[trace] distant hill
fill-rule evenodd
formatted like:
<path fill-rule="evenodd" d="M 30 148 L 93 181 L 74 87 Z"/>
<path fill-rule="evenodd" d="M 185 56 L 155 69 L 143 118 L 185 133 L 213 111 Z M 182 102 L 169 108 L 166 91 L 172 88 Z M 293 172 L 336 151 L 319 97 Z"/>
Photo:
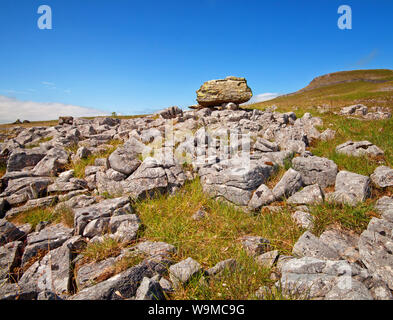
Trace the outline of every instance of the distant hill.
<path fill-rule="evenodd" d="M 356 103 L 363 103 L 369 106 L 374 106 L 389 107 L 393 110 L 393 70 L 385 69 L 379 69 L 375 70 L 362 70 L 346 71 L 327 74 L 313 79 L 308 86 L 294 93 L 281 96 L 271 100 L 251 105 L 248 107 L 259 108 L 275 105 L 281 107 L 290 107 L 299 106 L 306 107 L 323 105 L 335 108 L 341 107 Z"/>

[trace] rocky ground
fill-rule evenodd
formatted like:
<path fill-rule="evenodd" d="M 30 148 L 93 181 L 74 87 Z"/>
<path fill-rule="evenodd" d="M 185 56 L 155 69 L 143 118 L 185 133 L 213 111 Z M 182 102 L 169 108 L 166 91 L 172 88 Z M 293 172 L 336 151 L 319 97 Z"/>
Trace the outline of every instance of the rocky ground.
<path fill-rule="evenodd" d="M 393 169 L 380 165 L 370 177 L 340 169 L 333 160 L 313 155 L 309 147 L 316 141 L 334 141 L 336 132 L 333 128 L 320 132 L 323 121 L 306 113 L 299 119 L 293 112 L 281 113 L 271 110 L 241 110 L 237 104 L 252 97 L 242 97 L 242 101 L 228 102 L 221 96 L 217 99 L 222 105 L 218 108 L 210 106 L 209 87 L 203 93 L 204 107 L 198 106 L 196 110 L 184 111 L 174 106 L 154 115 L 133 119 L 99 118 L 89 120 L 85 119 L 61 118 L 58 125 L 51 127 L 12 128 L 0 146 L 1 160 L 7 168 L 0 180 L 0 299 L 169 299 L 196 279 L 205 283 L 215 282 L 223 272 L 236 275 L 240 267 L 236 257 L 224 259 L 208 269 L 191 257 L 180 259 L 178 253 L 182 248 L 175 244 L 142 237 L 143 231 L 150 226 L 143 223 L 137 208 L 139 203 L 155 198 L 161 194 L 176 195 L 190 182 L 198 180 L 206 196 L 234 207 L 248 217 L 260 214 L 263 210 L 278 211 L 283 203 L 291 208 L 291 219 L 304 232 L 293 246 L 291 254 L 281 252 L 274 244 L 275 239 L 267 239 L 258 234 L 239 235 L 238 241 L 242 249 L 257 265 L 268 270 L 274 285 L 260 287 L 254 296 L 263 299 L 278 291 L 281 298 L 308 299 L 344 299 L 391 300 L 393 287 L 393 198 L 382 195 L 375 205 L 375 215 L 361 234 L 340 228 L 330 228 L 317 236 L 312 233 L 315 222 L 310 210 L 311 206 L 334 204 L 351 207 L 367 202 L 372 196 L 374 188 L 382 190 L 393 186 Z M 368 141 L 348 141 L 335 147 L 337 154 L 378 157 L 384 155 L 384 150 Z M 203 221 L 209 213 L 201 207 L 192 217 L 195 222 Z M 100 245 L 110 249 L 108 254 L 98 258 Z M 38 210 L 49 213 L 47 217 L 34 217 Z M 243 81 L 231 76 L 227 81 Z"/>

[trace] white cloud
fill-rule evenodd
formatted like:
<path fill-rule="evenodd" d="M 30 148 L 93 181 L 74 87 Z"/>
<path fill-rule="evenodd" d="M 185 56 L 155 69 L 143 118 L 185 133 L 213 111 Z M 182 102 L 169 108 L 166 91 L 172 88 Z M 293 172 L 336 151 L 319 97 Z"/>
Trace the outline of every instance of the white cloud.
<path fill-rule="evenodd" d="M 266 101 L 271 100 L 281 95 L 277 93 L 264 93 L 262 94 L 255 95 L 245 104 L 252 104 L 260 102 L 262 102 Z"/>
<path fill-rule="evenodd" d="M 41 83 L 46 86 L 55 86 L 55 84 L 51 82 L 43 81 Z"/>
<path fill-rule="evenodd" d="M 85 117 L 86 116 L 99 116 L 110 115 L 107 112 L 95 109 L 53 102 L 44 103 L 29 101 L 24 101 L 0 95 L 0 123 L 9 123 L 18 120 L 16 119 L 33 121 L 48 120 L 54 120 L 61 116 Z"/>

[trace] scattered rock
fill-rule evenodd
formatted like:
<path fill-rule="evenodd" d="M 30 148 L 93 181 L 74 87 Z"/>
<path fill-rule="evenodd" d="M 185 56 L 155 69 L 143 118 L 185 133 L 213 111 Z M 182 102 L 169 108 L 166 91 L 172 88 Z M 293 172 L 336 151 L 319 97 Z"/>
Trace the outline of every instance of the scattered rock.
<path fill-rule="evenodd" d="M 380 156 L 384 155 L 384 152 L 379 148 L 370 142 L 368 141 L 363 141 L 357 142 L 349 141 L 336 147 L 336 152 L 341 154 L 345 154 L 345 155 L 358 157 L 361 156 Z"/>
<path fill-rule="evenodd" d="M 251 199 L 249 203 L 248 202 L 248 207 L 252 210 L 258 210 L 262 207 L 266 205 L 268 205 L 274 202 L 275 201 L 275 197 L 273 193 L 266 185 L 262 184 L 253 194 Z"/>
<path fill-rule="evenodd" d="M 191 278 L 201 273 L 202 271 L 201 265 L 197 262 L 191 258 L 188 258 L 176 264 L 172 265 L 169 269 L 169 275 L 172 282 L 175 288 L 185 284 L 190 281 Z"/>
<path fill-rule="evenodd" d="M 158 281 L 145 277 L 144 277 L 141 283 L 136 292 L 135 300 L 166 300 L 165 297 L 164 293 Z"/>
<path fill-rule="evenodd" d="M 292 251 L 293 255 L 303 257 L 303 256 L 312 257 L 324 260 L 339 260 L 340 256 L 337 251 L 327 245 L 315 236 L 310 232 L 306 231 L 299 239 L 295 244 Z"/>
<path fill-rule="evenodd" d="M 274 251 L 267 252 L 263 254 L 256 257 L 255 260 L 258 264 L 266 268 L 272 268 L 277 260 L 279 256 L 279 254 L 278 250 L 274 250 Z"/>
<path fill-rule="evenodd" d="M 249 255 L 254 256 L 260 255 L 264 253 L 269 250 L 270 246 L 270 241 L 261 237 L 257 236 L 244 236 L 239 239 L 243 247 Z"/>
<path fill-rule="evenodd" d="M 334 185 L 336 177 L 338 170 L 337 165 L 332 161 L 328 159 L 314 156 L 309 157 L 298 157 L 293 159 L 292 162 L 293 169 L 300 172 L 303 181 L 305 185 L 310 185 L 317 184 L 323 188 Z"/>
<path fill-rule="evenodd" d="M 337 174 L 335 188 L 335 192 L 329 195 L 328 200 L 332 201 L 349 204 L 350 205 L 356 205 L 356 203 L 364 201 L 371 196 L 371 187 L 370 185 L 371 181 L 369 177 L 346 171 L 341 171 Z"/>
<path fill-rule="evenodd" d="M 275 199 L 281 199 L 284 197 L 289 197 L 298 191 L 303 185 L 303 181 L 300 173 L 291 168 L 284 174 L 284 175 L 281 179 L 273 189 L 273 193 L 275 197 Z"/>
<path fill-rule="evenodd" d="M 370 177 L 373 183 L 377 186 L 381 188 L 389 187 L 393 186 L 393 170 L 389 167 L 385 166 L 381 166 L 377 168 L 376 168 L 374 172 Z"/>
<path fill-rule="evenodd" d="M 308 186 L 288 198 L 287 203 L 292 204 L 299 204 L 297 205 L 306 204 L 313 204 L 322 203 L 324 200 L 324 194 L 322 190 L 318 184 Z"/>
<path fill-rule="evenodd" d="M 226 270 L 230 272 L 234 272 L 237 266 L 237 263 L 235 259 L 228 259 L 218 263 L 213 267 L 209 269 L 206 271 L 207 275 L 211 277 L 220 275 L 221 274 Z"/>
<path fill-rule="evenodd" d="M 310 213 L 301 211 L 297 211 L 291 215 L 296 224 L 302 227 L 303 228 L 310 230 L 314 227 L 313 218 L 313 217 Z"/>

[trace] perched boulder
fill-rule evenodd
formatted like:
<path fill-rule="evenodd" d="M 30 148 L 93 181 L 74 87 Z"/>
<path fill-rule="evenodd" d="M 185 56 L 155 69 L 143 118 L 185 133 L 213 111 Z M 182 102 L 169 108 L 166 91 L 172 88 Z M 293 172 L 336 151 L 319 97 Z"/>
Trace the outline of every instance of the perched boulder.
<path fill-rule="evenodd" d="M 244 103 L 250 100 L 252 96 L 252 90 L 248 87 L 246 79 L 242 78 L 232 77 L 227 77 L 226 79 L 220 80 L 212 80 L 204 83 L 201 87 L 197 92 L 197 98 L 198 104 L 204 107 L 210 107 L 219 106 L 224 103 L 228 103 L 232 102 L 236 104 Z"/>

